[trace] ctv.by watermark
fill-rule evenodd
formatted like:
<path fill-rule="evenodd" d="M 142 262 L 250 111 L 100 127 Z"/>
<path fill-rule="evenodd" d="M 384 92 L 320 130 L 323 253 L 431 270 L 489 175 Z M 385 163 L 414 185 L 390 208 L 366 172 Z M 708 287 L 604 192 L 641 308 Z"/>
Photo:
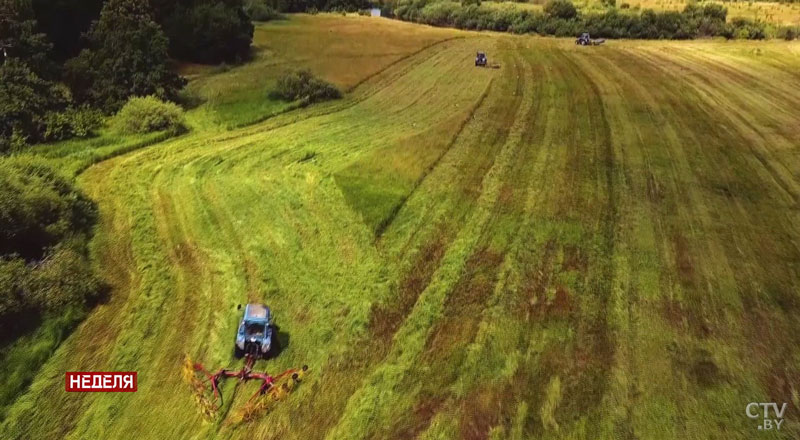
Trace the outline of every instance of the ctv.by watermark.
<path fill-rule="evenodd" d="M 784 414 L 788 403 L 782 403 L 779 408 L 777 403 L 772 402 L 766 403 L 751 402 L 747 404 L 745 411 L 747 416 L 752 419 L 760 419 L 761 421 L 757 428 L 760 430 L 768 431 L 773 430 L 780 430 L 781 426 L 784 421 Z"/>

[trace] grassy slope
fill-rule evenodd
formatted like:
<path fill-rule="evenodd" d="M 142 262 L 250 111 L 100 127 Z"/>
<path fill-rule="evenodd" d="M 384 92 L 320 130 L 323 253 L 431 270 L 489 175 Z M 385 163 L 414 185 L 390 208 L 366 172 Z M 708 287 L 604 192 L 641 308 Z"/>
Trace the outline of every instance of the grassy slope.
<path fill-rule="evenodd" d="M 488 438 L 752 438 L 756 424 L 742 413 L 748 401 L 792 402 L 780 438 L 796 438 L 800 357 L 798 335 L 800 248 L 798 232 L 800 91 L 783 85 L 798 82 L 800 48 L 790 43 L 628 42 L 587 49 L 562 40 L 468 34 L 363 18 L 325 16 L 266 26 L 267 34 L 289 24 L 301 31 L 357 26 L 349 37 L 392 48 L 386 41 L 436 31 L 437 35 L 389 61 L 376 56 L 372 69 L 359 69 L 366 77 L 394 63 L 353 90 L 345 100 L 282 115 L 249 128 L 220 132 L 210 129 L 102 162 L 81 175 L 82 186 L 98 201 L 103 216 L 94 245 L 98 263 L 116 291 L 55 354 L 31 389 L 11 409 L 2 427 L 3 437 L 60 438 Z M 183 352 L 210 365 L 234 365 L 229 347 L 237 318 L 236 303 L 261 299 L 274 307 L 286 348 L 277 359 L 256 365 L 271 372 L 308 362 L 313 372 L 290 398 L 256 423 L 237 424 L 234 410 L 216 425 L 202 422 L 179 375 Z M 137 394 L 66 395 L 62 390 L 64 369 L 137 370 L 141 380 Z M 501 69 L 473 69 L 470 61 L 476 48 L 486 49 Z M 256 386 L 230 383 L 224 389 L 235 409 Z M 317 68 L 333 80 L 349 76 L 338 61 Z M 468 37 L 429 44 L 455 35 Z M 320 39 L 307 38 L 310 50 Z"/>

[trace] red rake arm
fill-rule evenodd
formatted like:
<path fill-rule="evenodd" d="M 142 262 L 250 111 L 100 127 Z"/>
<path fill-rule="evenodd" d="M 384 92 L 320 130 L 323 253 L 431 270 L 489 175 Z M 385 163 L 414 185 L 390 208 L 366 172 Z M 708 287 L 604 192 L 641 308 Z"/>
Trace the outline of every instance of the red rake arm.
<path fill-rule="evenodd" d="M 210 384 L 214 402 L 210 402 L 211 410 L 216 412 L 222 404 L 222 398 L 219 387 L 220 380 L 227 378 L 236 378 L 240 381 L 261 380 L 262 384 L 256 393 L 248 399 L 248 405 L 257 397 L 265 394 L 271 390 L 276 382 L 290 376 L 295 383 L 299 383 L 308 368 L 305 364 L 301 369 L 289 369 L 274 377 L 265 372 L 253 372 L 252 369 L 256 359 L 247 355 L 245 365 L 239 370 L 220 369 L 214 374 L 209 373 L 201 363 L 190 363 L 187 357 L 187 363 L 191 364 L 193 370 L 198 373 L 202 374 Z M 283 386 L 286 391 L 290 390 L 288 386 L 285 382 Z M 203 385 L 198 386 L 201 390 Z M 194 385 L 196 390 L 198 385 Z"/>

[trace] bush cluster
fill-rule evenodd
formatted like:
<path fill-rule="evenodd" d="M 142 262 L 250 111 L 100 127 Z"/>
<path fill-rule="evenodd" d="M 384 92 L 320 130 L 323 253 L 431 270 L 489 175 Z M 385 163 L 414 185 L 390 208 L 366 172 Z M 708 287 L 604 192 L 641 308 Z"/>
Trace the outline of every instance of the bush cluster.
<path fill-rule="evenodd" d="M 275 89 L 271 94 L 272 97 L 288 101 L 302 100 L 305 103 L 310 103 L 341 98 L 341 91 L 331 84 L 314 76 L 309 70 L 300 70 L 300 71 L 290 72 L 279 78 Z"/>
<path fill-rule="evenodd" d="M 99 294 L 100 284 L 91 272 L 86 249 L 87 237 L 97 217 L 95 205 L 74 188 L 70 181 L 45 164 L 37 161 L 7 160 L 0 164 L 0 338 L 8 338 L 16 332 L 14 317 L 35 313 L 58 313 L 60 308 L 71 306 L 83 308 Z"/>
<path fill-rule="evenodd" d="M 400 19 L 437 26 L 445 26 L 466 29 L 504 31 L 559 36 L 574 36 L 582 32 L 590 32 L 592 36 L 607 38 L 663 39 L 689 39 L 706 36 L 721 36 L 728 38 L 763 39 L 767 36 L 764 23 L 738 18 L 726 23 L 727 9 L 717 4 L 710 4 L 702 6 L 690 4 L 682 12 L 645 10 L 638 14 L 630 13 L 621 13 L 612 8 L 605 12 L 581 15 L 569 0 L 550 0 L 545 6 L 543 12 L 523 10 L 511 6 L 502 8 L 487 8 L 472 4 L 465 6 L 457 2 L 445 0 L 401 0 L 394 9 L 394 16 Z"/>
<path fill-rule="evenodd" d="M 119 132 L 134 134 L 139 134 L 165 130 L 177 133 L 185 130 L 183 109 L 176 104 L 162 101 L 153 95 L 144 97 L 131 97 L 114 118 L 113 125 Z"/>
<path fill-rule="evenodd" d="M 283 18 L 279 11 L 265 0 L 248 0 L 245 5 L 245 11 L 252 20 L 259 21 L 267 21 L 281 19 Z"/>
<path fill-rule="evenodd" d="M 88 106 L 84 106 L 79 108 L 70 107 L 61 112 L 50 112 L 45 117 L 45 124 L 46 128 L 42 139 L 47 142 L 51 142 L 73 138 L 85 138 L 95 135 L 95 130 L 101 126 L 103 122 L 103 116 L 101 112 Z"/>
<path fill-rule="evenodd" d="M 23 62 L 15 58 L 10 58 L 0 68 L 0 154 L 8 151 L 20 149 L 29 143 L 36 142 L 61 140 L 71 137 L 86 137 L 92 135 L 93 131 L 101 125 L 102 119 L 98 112 L 83 108 L 77 109 L 71 106 L 72 100 L 70 92 L 66 87 L 41 78 Z"/>
<path fill-rule="evenodd" d="M 280 12 L 304 12 L 313 14 L 321 11 L 336 12 L 345 12 L 354 13 L 371 7 L 371 2 L 368 0 L 262 0 L 270 7 Z"/>
<path fill-rule="evenodd" d="M 800 26 L 785 26 L 778 29 L 776 33 L 776 37 L 789 41 L 800 38 Z"/>

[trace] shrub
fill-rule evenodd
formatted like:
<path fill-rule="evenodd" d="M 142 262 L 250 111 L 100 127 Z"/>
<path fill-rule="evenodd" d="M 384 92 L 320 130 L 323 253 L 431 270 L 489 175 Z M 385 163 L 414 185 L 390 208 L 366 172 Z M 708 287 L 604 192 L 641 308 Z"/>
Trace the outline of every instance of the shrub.
<path fill-rule="evenodd" d="M 800 26 L 795 27 L 789 26 L 780 27 L 777 31 L 777 36 L 787 41 L 790 41 L 800 37 Z"/>
<path fill-rule="evenodd" d="M 27 260 L 40 259 L 48 249 L 72 234 L 89 232 L 91 225 L 95 222 L 97 213 L 94 204 L 73 187 L 70 181 L 50 167 L 38 161 L 24 161 L 6 159 L 0 166 L 0 256 L 16 255 Z"/>
<path fill-rule="evenodd" d="M 435 26 L 447 26 L 451 24 L 451 17 L 454 12 L 460 8 L 457 3 L 449 2 L 434 2 L 426 5 L 420 12 L 420 18 L 418 21 Z"/>
<path fill-rule="evenodd" d="M 279 78 L 276 88 L 271 95 L 276 98 L 288 101 L 302 100 L 307 103 L 317 102 L 321 101 L 341 98 L 341 93 L 334 85 L 313 76 L 311 72 L 307 70 L 299 70 L 301 71 L 290 72 Z"/>
<path fill-rule="evenodd" d="M 577 10 L 570 0 L 549 0 L 544 7 L 544 12 L 549 16 L 556 18 L 567 19 L 571 19 L 577 17 Z"/>
<path fill-rule="evenodd" d="M 628 3 L 623 3 L 620 5 L 620 9 L 628 9 L 630 8 L 630 4 Z"/>
<path fill-rule="evenodd" d="M 25 63 L 15 58 L 10 58 L 0 65 L 0 153 L 23 147 L 27 142 L 36 142 L 42 140 L 43 135 L 46 124 L 44 116 L 48 111 L 58 111 L 64 108 L 70 99 L 68 90 L 53 83 L 42 79 L 31 70 Z"/>
<path fill-rule="evenodd" d="M 6 322 L 9 316 L 18 314 L 27 308 L 31 302 L 28 297 L 24 284 L 27 279 L 28 271 L 24 261 L 20 258 L 6 258 L 0 257 L 0 322 Z M 0 334 L 4 333 L 2 327 L 0 327 Z"/>
<path fill-rule="evenodd" d="M 163 130 L 179 132 L 184 130 L 184 113 L 181 107 L 174 103 L 161 101 L 156 96 L 147 96 L 145 97 L 131 97 L 114 118 L 113 125 L 120 131 L 124 133 L 145 133 Z"/>
<path fill-rule="evenodd" d="M 742 17 L 736 17 L 728 25 L 728 29 L 726 32 L 728 38 L 745 39 L 758 40 L 766 38 L 766 31 L 764 23 L 760 22 L 756 22 Z"/>
<path fill-rule="evenodd" d="M 62 140 L 74 137 L 85 138 L 93 135 L 95 130 L 101 126 L 103 119 L 102 114 L 98 111 L 87 107 L 77 108 L 71 107 L 61 112 L 50 112 L 45 117 L 46 129 L 43 138 L 47 142 Z"/>
<path fill-rule="evenodd" d="M 75 238 L 56 245 L 39 261 L 29 265 L 21 258 L 0 256 L 0 338 L 5 339 L 12 337 L 26 327 L 19 318 L 31 319 L 34 315 L 53 314 L 61 316 L 67 307 L 76 307 L 80 310 L 87 310 L 99 297 L 103 289 L 102 284 L 93 273 L 85 249 L 86 238 Z"/>
<path fill-rule="evenodd" d="M 283 18 L 281 14 L 275 9 L 262 2 L 256 1 L 251 1 L 245 9 L 248 15 L 252 20 L 259 21 L 269 21 Z"/>
<path fill-rule="evenodd" d="M 85 306 L 96 297 L 100 290 L 100 283 L 93 275 L 87 258 L 81 248 L 81 242 L 77 240 L 68 240 L 59 244 L 49 251 L 45 258 L 33 265 L 26 284 L 27 295 L 30 299 L 31 304 L 42 310 L 58 310 L 68 305 L 81 305 Z"/>

